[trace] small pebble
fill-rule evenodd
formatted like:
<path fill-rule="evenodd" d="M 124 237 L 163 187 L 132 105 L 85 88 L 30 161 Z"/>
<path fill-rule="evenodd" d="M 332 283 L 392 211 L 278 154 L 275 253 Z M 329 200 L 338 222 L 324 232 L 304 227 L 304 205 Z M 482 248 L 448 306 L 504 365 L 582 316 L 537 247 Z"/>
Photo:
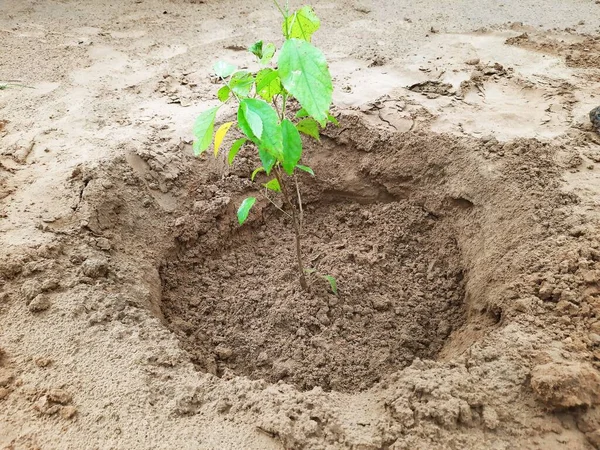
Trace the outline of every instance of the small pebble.
<path fill-rule="evenodd" d="M 65 406 L 61 408 L 59 412 L 60 416 L 64 419 L 70 419 L 75 416 L 76 412 L 77 414 L 77 410 L 74 406 L 68 405 L 70 406 Z"/>
<path fill-rule="evenodd" d="M 233 354 L 233 350 L 228 347 L 222 345 L 218 345 L 215 349 L 214 351 L 218 358 L 222 360 L 226 360 L 230 358 Z"/>
<path fill-rule="evenodd" d="M 51 402 L 58 403 L 62 405 L 66 405 L 72 401 L 72 397 L 69 393 L 62 389 L 52 389 L 48 394 L 48 398 Z"/>
<path fill-rule="evenodd" d="M 49 309 L 51 305 L 51 303 L 47 296 L 43 294 L 39 294 L 29 303 L 28 308 L 31 312 L 40 312 Z"/>
<path fill-rule="evenodd" d="M 41 368 L 48 367 L 52 362 L 52 360 L 48 358 L 42 357 L 40 357 L 35 360 L 35 364 L 39 367 L 43 367 Z"/>
<path fill-rule="evenodd" d="M 492 430 L 496 429 L 499 424 L 499 419 L 497 414 L 495 410 L 491 407 L 485 406 L 483 409 L 483 420 L 484 424 L 488 429 Z"/>
<path fill-rule="evenodd" d="M 108 262 L 105 258 L 99 257 L 93 257 L 85 260 L 82 265 L 82 270 L 84 274 L 89 277 L 94 278 L 105 277 L 108 273 L 109 265 L 108 267 Z"/>

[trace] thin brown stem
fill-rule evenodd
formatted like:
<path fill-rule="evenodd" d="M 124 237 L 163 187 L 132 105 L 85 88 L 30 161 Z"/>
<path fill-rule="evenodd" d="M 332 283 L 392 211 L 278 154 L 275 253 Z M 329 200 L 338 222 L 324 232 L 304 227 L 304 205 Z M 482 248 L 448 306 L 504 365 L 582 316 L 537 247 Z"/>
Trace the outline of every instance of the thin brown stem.
<path fill-rule="evenodd" d="M 268 196 L 267 192 L 260 192 L 263 197 L 267 200 L 278 210 L 282 213 L 289 218 L 293 218 L 293 217 L 282 209 Z"/>
<path fill-rule="evenodd" d="M 286 115 L 287 97 L 288 97 L 286 92 L 285 91 L 282 95 L 282 104 L 281 117 L 281 121 L 283 121 L 284 120 Z"/>
<path fill-rule="evenodd" d="M 272 100 L 272 103 L 275 110 L 277 114 L 281 121 L 282 114 L 280 111 L 279 106 L 277 103 L 277 102 L 279 95 L 275 95 Z"/>
<path fill-rule="evenodd" d="M 278 181 L 285 200 L 291 208 L 292 214 L 292 218 L 295 235 L 296 253 L 300 284 L 303 290 L 308 290 L 308 286 L 304 272 L 304 267 L 301 248 L 301 233 L 299 220 L 295 205 L 292 202 L 288 192 L 287 187 L 283 181 L 283 178 L 279 167 L 276 167 L 274 171 L 276 178 Z"/>
<path fill-rule="evenodd" d="M 300 230 L 302 233 L 304 222 L 304 217 L 302 200 L 300 192 L 299 186 L 296 175 L 294 173 L 294 182 L 295 184 L 298 203 L 299 209 L 299 216 Z"/>

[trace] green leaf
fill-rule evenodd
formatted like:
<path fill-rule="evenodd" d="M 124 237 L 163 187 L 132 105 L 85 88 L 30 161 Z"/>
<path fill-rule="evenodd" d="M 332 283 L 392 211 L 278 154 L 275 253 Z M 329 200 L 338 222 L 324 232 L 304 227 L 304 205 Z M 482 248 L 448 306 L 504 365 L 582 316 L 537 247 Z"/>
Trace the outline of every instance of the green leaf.
<path fill-rule="evenodd" d="M 312 268 L 305 268 L 304 271 L 306 274 L 312 274 L 317 272 L 316 269 Z"/>
<path fill-rule="evenodd" d="M 331 289 L 334 294 L 337 295 L 338 293 L 337 286 L 337 282 L 335 278 L 333 276 L 329 275 L 324 275 L 323 277 L 328 281 Z"/>
<path fill-rule="evenodd" d="M 300 160 L 302 155 L 302 141 L 299 132 L 291 121 L 286 119 L 281 123 L 283 142 L 283 160 L 282 164 L 285 171 L 290 175 L 292 175 L 295 167 Z"/>
<path fill-rule="evenodd" d="M 228 77 L 233 73 L 234 73 L 237 68 L 235 65 L 223 61 L 219 61 L 214 65 L 213 69 L 216 75 L 223 79 Z"/>
<path fill-rule="evenodd" d="M 254 181 L 255 177 L 261 172 L 263 172 L 266 170 L 262 167 L 259 167 L 252 172 L 251 177 L 251 181 Z"/>
<path fill-rule="evenodd" d="M 299 132 L 301 132 L 314 138 L 318 141 L 320 141 L 319 129 L 319 125 L 315 119 L 311 118 L 305 118 L 299 122 L 296 126 Z"/>
<path fill-rule="evenodd" d="M 260 159 L 267 174 L 269 174 L 271 170 L 275 164 L 277 160 L 277 158 L 272 155 L 272 154 L 260 147 L 259 147 L 258 151 Z"/>
<path fill-rule="evenodd" d="M 299 118 L 308 117 L 309 115 L 307 111 L 303 108 L 302 108 L 296 113 L 295 118 Z"/>
<path fill-rule="evenodd" d="M 262 55 L 260 59 L 261 64 L 265 65 L 269 64 L 275 53 L 276 49 L 275 45 L 273 43 L 269 43 L 264 47 Z"/>
<path fill-rule="evenodd" d="M 253 197 L 247 197 L 242 203 L 238 209 L 237 213 L 238 221 L 240 225 L 244 223 L 247 220 L 249 213 L 250 210 L 255 203 L 257 198 Z"/>
<path fill-rule="evenodd" d="M 234 160 L 236 156 L 239 152 L 242 146 L 246 143 L 247 139 L 245 138 L 240 138 L 235 141 L 232 146 L 228 154 L 228 165 L 232 165 Z"/>
<path fill-rule="evenodd" d="M 275 158 L 281 158 L 282 154 L 282 134 L 277 113 L 269 104 L 262 100 L 249 98 L 241 101 L 238 111 L 238 121 L 241 131 L 254 142 L 259 148 L 259 155 L 262 149 Z M 274 162 L 269 166 L 261 155 L 261 159 L 265 168 L 268 173 Z"/>
<path fill-rule="evenodd" d="M 248 51 L 255 55 L 257 58 L 261 59 L 263 56 L 263 41 L 261 40 L 256 42 L 253 45 L 248 48 Z"/>
<path fill-rule="evenodd" d="M 307 42 L 299 39 L 287 39 L 278 56 L 278 70 L 284 88 L 298 100 L 307 113 L 320 123 L 325 122 L 332 101 L 333 85 L 325 57 L 321 51 Z"/>
<path fill-rule="evenodd" d="M 282 87 L 278 72 L 270 68 L 259 70 L 256 76 L 256 91 L 260 97 L 269 103 L 272 102 L 274 96 L 282 92 Z"/>
<path fill-rule="evenodd" d="M 201 113 L 196 120 L 194 125 L 193 132 L 195 139 L 193 146 L 194 154 L 198 156 L 208 149 L 211 144 L 214 127 L 214 123 L 219 107 L 214 107 Z"/>
<path fill-rule="evenodd" d="M 315 176 L 313 169 L 310 168 L 310 167 L 302 165 L 297 165 L 296 167 L 301 170 L 306 172 L 312 175 L 313 176 Z"/>
<path fill-rule="evenodd" d="M 264 184 L 262 185 L 266 188 L 275 192 L 281 192 L 281 188 L 279 182 L 276 178 L 275 178 Z"/>
<path fill-rule="evenodd" d="M 229 99 L 231 92 L 231 88 L 230 90 L 229 86 L 225 85 L 226 86 L 223 86 L 218 90 L 217 95 L 218 99 L 223 102 L 227 101 Z"/>
<path fill-rule="evenodd" d="M 232 91 L 238 96 L 243 98 L 248 97 L 252 89 L 254 82 L 254 77 L 249 72 L 243 71 L 239 71 L 234 73 L 230 80 L 228 84 Z"/>
<path fill-rule="evenodd" d="M 310 42 L 313 33 L 317 31 L 320 26 L 320 22 L 313 9 L 309 6 L 304 6 L 293 14 L 287 17 L 284 22 L 282 27 L 283 35 L 287 38 L 295 38 L 302 39 L 308 42 Z"/>
<path fill-rule="evenodd" d="M 263 128 L 263 124 L 260 116 L 256 112 L 251 109 L 244 103 L 240 103 L 238 110 L 238 117 L 240 129 L 251 139 L 255 141 L 258 145 L 262 136 Z"/>
<path fill-rule="evenodd" d="M 339 122 L 334 116 L 329 113 L 327 115 L 327 121 L 334 124 L 335 126 L 339 126 Z"/>

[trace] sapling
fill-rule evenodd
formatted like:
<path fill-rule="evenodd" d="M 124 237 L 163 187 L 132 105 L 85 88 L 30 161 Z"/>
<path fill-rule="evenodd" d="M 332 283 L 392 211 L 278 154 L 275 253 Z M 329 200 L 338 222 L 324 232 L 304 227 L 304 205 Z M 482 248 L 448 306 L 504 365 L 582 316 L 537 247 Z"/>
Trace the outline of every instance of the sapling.
<path fill-rule="evenodd" d="M 33 89 L 33 87 L 21 84 L 20 84 L 18 80 L 7 80 L 9 81 L 4 81 L 0 82 L 0 90 L 5 90 L 18 87 L 24 88 L 28 88 Z"/>
<path fill-rule="evenodd" d="M 256 57 L 258 67 L 256 71 L 241 69 L 230 63 L 219 61 L 214 66 L 215 75 L 223 82 L 216 95 L 222 104 L 201 113 L 194 125 L 194 153 L 198 156 L 207 150 L 214 141 L 214 155 L 218 156 L 224 139 L 231 128 L 238 129 L 243 136 L 236 140 L 228 151 L 227 161 L 231 165 L 242 148 L 247 144 L 253 144 L 262 164 L 251 173 L 252 182 L 259 173 L 263 172 L 271 179 L 263 184 L 265 198 L 276 206 L 269 193 L 282 196 L 287 211 L 281 210 L 292 221 L 295 237 L 295 249 L 300 285 L 304 290 L 308 289 L 305 273 L 319 273 L 312 269 L 305 269 L 302 252 L 302 231 L 304 216 L 301 193 L 297 180 L 298 170 L 314 175 L 313 170 L 302 163 L 303 145 L 300 132 L 319 141 L 319 130 L 330 122 L 337 125 L 337 121 L 330 113 L 333 88 L 331 76 L 323 53 L 311 43 L 312 35 L 320 28 L 320 22 L 311 6 L 305 6 L 290 14 L 287 2 L 284 7 L 274 0 L 275 5 L 283 17 L 282 30 L 284 41 L 279 51 L 274 43 L 255 42 L 248 50 Z M 214 133 L 216 117 L 220 107 L 232 101 L 237 105 L 237 121 L 222 123 Z M 251 196 L 243 200 L 237 211 L 238 222 L 242 226 L 258 198 Z M 318 274 L 328 281 L 333 292 L 337 293 L 337 282 L 332 276 Z M 301 107 L 295 114 L 291 114 L 289 105 L 294 98 Z"/>

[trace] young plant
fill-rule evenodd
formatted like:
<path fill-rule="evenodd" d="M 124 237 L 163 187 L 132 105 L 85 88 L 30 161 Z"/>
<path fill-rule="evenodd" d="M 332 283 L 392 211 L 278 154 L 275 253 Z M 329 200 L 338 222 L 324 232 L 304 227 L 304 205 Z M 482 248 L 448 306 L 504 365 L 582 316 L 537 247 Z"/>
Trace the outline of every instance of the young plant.
<path fill-rule="evenodd" d="M 295 236 L 295 248 L 300 285 L 304 290 L 308 289 L 305 273 L 317 273 L 313 270 L 305 270 L 302 252 L 302 228 L 304 219 L 301 195 L 296 175 L 299 170 L 314 175 L 313 169 L 302 164 L 303 145 L 300 132 L 319 141 L 319 130 L 329 122 L 337 124 L 336 120 L 329 112 L 332 100 L 333 85 L 327 62 L 322 52 L 311 44 L 312 35 L 320 28 L 320 22 L 310 5 L 290 14 L 287 3 L 284 8 L 275 0 L 275 5 L 283 17 L 282 32 L 285 40 L 279 51 L 273 43 L 256 42 L 248 49 L 257 59 L 259 68 L 255 71 L 239 69 L 234 65 L 223 61 L 217 62 L 214 67 L 215 74 L 223 83 L 216 95 L 222 103 L 200 114 L 194 125 L 194 153 L 198 156 L 210 147 L 214 137 L 214 156 L 218 155 L 225 136 L 233 128 L 238 129 L 243 136 L 234 142 L 227 155 L 228 164 L 232 164 L 236 156 L 246 144 L 253 144 L 258 153 L 261 164 L 251 175 L 252 182 L 258 173 L 263 172 L 272 179 L 263 184 L 265 198 L 275 205 L 268 192 L 282 196 L 288 212 L 281 210 L 292 220 Z M 237 106 L 237 121 L 224 123 L 214 132 L 215 121 L 219 108 L 229 102 L 235 102 Z M 237 214 L 240 225 L 244 223 L 256 201 L 256 197 L 248 197 L 240 204 Z M 301 108 L 295 115 L 290 115 L 289 106 L 291 99 L 296 99 Z M 337 294 L 337 285 L 333 277 L 320 275 L 329 282 L 333 291 Z"/>
<path fill-rule="evenodd" d="M 19 87 L 24 88 L 28 88 L 33 89 L 33 87 L 25 85 L 19 83 L 18 80 L 9 80 L 5 82 L 0 82 L 0 90 L 7 90 L 7 89 Z"/>

